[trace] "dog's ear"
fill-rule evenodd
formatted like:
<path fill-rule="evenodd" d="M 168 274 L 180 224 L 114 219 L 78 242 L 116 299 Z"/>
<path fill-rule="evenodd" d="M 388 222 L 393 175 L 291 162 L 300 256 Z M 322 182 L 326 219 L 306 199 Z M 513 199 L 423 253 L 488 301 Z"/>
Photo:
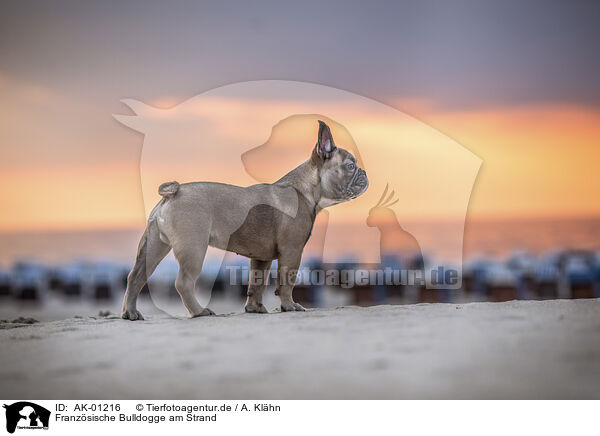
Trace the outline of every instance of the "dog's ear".
<path fill-rule="evenodd" d="M 315 149 L 316 153 L 323 159 L 329 159 L 332 155 L 336 148 L 329 126 L 325 123 L 319 119 L 319 123 L 318 140 Z"/>

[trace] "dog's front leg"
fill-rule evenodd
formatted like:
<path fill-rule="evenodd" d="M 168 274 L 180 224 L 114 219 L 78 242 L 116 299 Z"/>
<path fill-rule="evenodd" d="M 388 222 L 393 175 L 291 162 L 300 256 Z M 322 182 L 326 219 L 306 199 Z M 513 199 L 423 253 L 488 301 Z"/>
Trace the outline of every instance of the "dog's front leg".
<path fill-rule="evenodd" d="M 305 308 L 301 305 L 293 301 L 292 292 L 295 284 L 302 253 L 295 253 L 290 255 L 282 255 L 278 261 L 278 266 L 277 289 L 274 293 L 279 296 L 281 301 L 281 312 L 294 311 L 305 311 Z"/>
<path fill-rule="evenodd" d="M 264 261 L 253 259 L 251 258 L 249 284 L 247 294 L 247 299 L 245 307 L 245 311 L 251 313 L 269 313 L 262 302 L 263 293 L 268 284 L 269 273 L 272 261 Z"/>

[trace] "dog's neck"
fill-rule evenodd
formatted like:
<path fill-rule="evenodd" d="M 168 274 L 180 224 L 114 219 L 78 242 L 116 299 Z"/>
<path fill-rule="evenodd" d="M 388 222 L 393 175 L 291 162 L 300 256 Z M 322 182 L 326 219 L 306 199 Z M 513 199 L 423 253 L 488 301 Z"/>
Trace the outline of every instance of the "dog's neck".
<path fill-rule="evenodd" d="M 320 179 L 319 171 L 316 165 L 309 160 L 308 160 L 285 175 L 273 184 L 284 186 L 289 186 L 293 187 L 304 196 L 309 203 L 310 207 L 314 209 L 316 213 L 322 209 L 318 205 L 321 198 Z"/>

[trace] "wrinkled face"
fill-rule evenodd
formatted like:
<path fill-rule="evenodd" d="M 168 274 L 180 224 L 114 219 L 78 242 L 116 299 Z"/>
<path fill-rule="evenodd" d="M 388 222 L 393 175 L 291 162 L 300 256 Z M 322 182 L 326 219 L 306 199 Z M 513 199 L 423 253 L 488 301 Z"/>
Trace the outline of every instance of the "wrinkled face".
<path fill-rule="evenodd" d="M 313 158 L 318 164 L 320 177 L 321 193 L 319 204 L 322 208 L 354 199 L 362 194 L 367 190 L 369 183 L 366 173 L 363 169 L 358 167 L 355 157 L 346 150 L 336 147 L 334 143 L 328 126 L 319 120 L 320 127 L 318 141 L 313 154 Z"/>
<path fill-rule="evenodd" d="M 321 197 L 320 206 L 325 207 L 354 199 L 361 195 L 367 190 L 369 183 L 366 173 L 362 168 L 359 168 L 353 155 L 344 149 L 337 148 L 333 153 L 332 157 L 326 161 L 320 171 L 321 181 Z"/>

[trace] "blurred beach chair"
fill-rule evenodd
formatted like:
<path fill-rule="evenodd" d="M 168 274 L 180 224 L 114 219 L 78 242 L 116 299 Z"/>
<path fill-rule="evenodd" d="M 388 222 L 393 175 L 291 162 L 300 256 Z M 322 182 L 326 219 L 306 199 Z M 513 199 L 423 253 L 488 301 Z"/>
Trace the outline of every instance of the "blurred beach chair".
<path fill-rule="evenodd" d="M 514 273 L 516 278 L 517 298 L 520 299 L 529 299 L 533 293 L 535 285 L 534 280 L 534 272 L 537 262 L 535 257 L 531 254 L 523 250 L 517 250 L 510 255 L 506 262 L 507 267 Z"/>
<path fill-rule="evenodd" d="M 305 307 L 321 307 L 323 299 L 323 295 L 325 282 L 323 277 L 323 283 L 317 282 L 313 282 L 312 277 L 313 272 L 321 274 L 325 274 L 322 263 L 317 259 L 310 259 L 301 266 L 294 289 L 294 300 Z"/>
<path fill-rule="evenodd" d="M 55 268 L 52 274 L 52 283 L 53 289 L 57 290 L 64 296 L 72 298 L 73 297 L 82 297 L 84 293 L 84 265 L 81 263 L 75 263 Z"/>
<path fill-rule="evenodd" d="M 492 261 L 483 255 L 477 255 L 463 263 L 463 288 L 466 298 L 471 301 L 487 301 L 489 298 L 487 291 L 487 274 L 488 270 L 492 265 Z"/>
<path fill-rule="evenodd" d="M 10 275 L 6 270 L 2 269 L 0 269 L 0 298 L 5 297 L 10 297 L 12 293 L 12 291 Z"/>
<path fill-rule="evenodd" d="M 379 264 L 365 264 L 361 265 L 359 264 L 354 271 L 354 277 L 355 281 L 354 285 L 351 289 L 352 293 L 352 304 L 359 306 L 371 306 L 377 304 L 375 286 L 371 281 L 374 276 L 379 273 Z"/>
<path fill-rule="evenodd" d="M 518 298 L 517 285 L 518 287 L 518 280 L 515 273 L 502 262 L 490 264 L 486 271 L 486 283 L 487 293 L 491 301 L 498 302 L 502 302 L 514 300 Z"/>
<path fill-rule="evenodd" d="M 16 263 L 11 272 L 11 287 L 13 296 L 17 299 L 32 302 L 41 302 L 46 296 L 47 287 L 46 278 L 46 270 L 44 266 L 36 262 L 23 260 Z"/>
<path fill-rule="evenodd" d="M 544 259 L 537 263 L 534 269 L 533 277 L 534 285 L 532 298 L 541 299 L 556 299 L 559 294 L 560 272 L 559 267 L 551 261 Z"/>
<path fill-rule="evenodd" d="M 599 250 L 595 252 L 594 259 L 594 295 L 596 298 L 600 298 L 600 250 Z"/>
<path fill-rule="evenodd" d="M 392 253 L 387 253 L 381 255 L 381 264 L 379 268 L 384 272 L 384 280 L 375 284 L 373 288 L 373 297 L 375 304 L 397 303 L 404 297 L 405 291 L 404 286 L 400 283 L 394 283 L 395 278 L 399 281 L 401 271 L 403 267 L 400 258 L 396 255 Z M 386 274 L 386 270 L 391 272 L 387 273 Z M 391 274 L 391 278 L 387 276 Z"/>
<path fill-rule="evenodd" d="M 340 261 L 334 264 L 324 264 L 323 269 L 331 271 L 335 271 L 340 282 L 334 284 L 331 289 L 337 292 L 345 294 L 349 297 L 350 304 L 361 306 L 373 305 L 375 301 L 373 288 L 370 284 L 366 285 L 360 285 L 355 282 L 356 277 L 360 274 L 364 274 L 364 270 L 368 275 L 368 269 L 361 265 L 350 256 L 342 257 Z"/>
<path fill-rule="evenodd" d="M 92 299 L 97 300 L 110 300 L 117 296 L 122 290 L 120 283 L 120 268 L 118 265 L 108 262 L 94 262 L 89 267 L 88 279 L 89 283 L 88 288 Z"/>
<path fill-rule="evenodd" d="M 453 299 L 454 291 L 444 287 L 445 271 L 458 268 L 456 266 L 449 263 L 444 264 L 443 266 L 441 262 L 434 262 L 433 260 L 422 254 L 415 254 L 409 267 L 412 270 L 417 270 L 421 272 L 424 279 L 427 279 L 426 275 L 430 275 L 429 279 L 430 279 L 435 288 L 427 288 L 426 284 L 418 286 L 419 292 L 419 303 L 450 303 Z M 425 272 L 425 264 L 433 265 L 432 264 L 440 265 L 442 269 L 441 271 L 437 269 L 431 271 Z"/>
<path fill-rule="evenodd" d="M 569 294 L 569 298 L 577 299 L 580 298 L 594 298 L 594 283 L 595 273 L 594 271 L 595 257 L 593 253 L 586 251 L 578 250 L 565 252 L 564 257 L 564 271 Z"/>

